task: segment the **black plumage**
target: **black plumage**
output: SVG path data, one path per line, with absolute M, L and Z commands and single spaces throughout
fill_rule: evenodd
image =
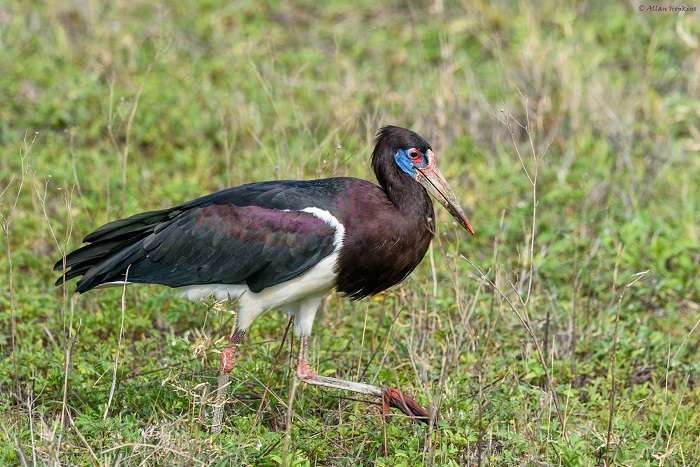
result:
M 128 282 L 152 283 L 176 287 L 208 283 L 239 284 L 246 283 L 254 293 L 300 275 L 333 251 L 333 228 L 312 215 L 301 211 L 318 197 L 317 205 L 326 206 L 324 200 L 335 183 L 323 180 L 266 182 L 239 186 L 218 192 L 169 209 L 144 213 L 106 224 L 85 238 L 90 244 L 66 256 L 66 280 L 83 275 L 77 286 L 76 292 L 85 292 L 102 284 L 125 280 L 128 268 Z M 62 259 L 53 268 L 60 271 L 64 268 Z

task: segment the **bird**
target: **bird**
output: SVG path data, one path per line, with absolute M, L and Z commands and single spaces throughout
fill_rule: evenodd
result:
M 453 191 L 438 168 L 432 146 L 415 131 L 396 126 L 385 126 L 377 132 L 370 162 L 379 185 L 357 178 L 339 177 L 311 180 L 288 180 L 257 182 L 228 188 L 167 209 L 145 212 L 107 223 L 85 237 L 83 246 L 58 260 L 53 269 L 62 273 L 55 285 L 82 276 L 76 283 L 76 293 L 111 285 L 143 283 L 164 285 L 176 289 L 182 297 L 195 301 L 214 297 L 218 300 L 238 300 L 237 321 L 220 356 L 219 401 L 234 365 L 236 352 L 244 336 L 258 316 L 267 310 L 279 309 L 295 319 L 293 330 L 299 342 L 296 376 L 304 383 L 348 390 L 382 397 L 384 416 L 392 406 L 421 422 L 427 423 L 429 415 L 418 403 L 395 388 L 385 388 L 320 375 L 309 365 L 308 344 L 315 315 L 325 297 L 334 289 L 354 300 L 375 295 L 403 281 L 422 260 L 434 235 L 436 223 L 431 194 L 469 234 L 475 235 L 471 224 Z M 221 402 L 212 427 L 213 433 L 221 430 Z

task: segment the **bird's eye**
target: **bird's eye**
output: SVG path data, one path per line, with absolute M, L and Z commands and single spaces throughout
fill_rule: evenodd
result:
M 421 152 L 417 149 L 413 148 L 407 152 L 409 156 L 413 162 L 421 163 L 422 161 L 422 156 Z

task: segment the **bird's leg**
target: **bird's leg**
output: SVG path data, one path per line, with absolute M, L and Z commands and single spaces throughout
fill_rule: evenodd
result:
M 387 416 L 390 407 L 397 408 L 414 419 L 427 424 L 429 419 L 429 414 L 414 400 L 406 396 L 395 388 L 384 388 L 363 383 L 354 382 L 330 377 L 319 376 L 317 372 L 310 367 L 308 360 L 308 349 L 307 344 L 308 336 L 301 334 L 299 346 L 300 346 L 297 373 L 297 377 L 303 382 L 309 384 L 345 390 L 378 397 L 382 397 L 383 403 L 382 415 Z
M 213 423 L 211 429 L 211 434 L 216 434 L 221 432 L 221 424 L 223 417 L 223 408 L 225 401 L 226 390 L 230 379 L 230 373 L 233 368 L 235 360 L 235 355 L 238 347 L 246 331 L 237 327 L 232 334 L 226 347 L 222 350 L 220 358 L 220 373 L 218 381 L 218 385 L 216 399 L 213 416 Z
M 306 382 L 310 379 L 316 378 L 319 374 L 311 368 L 308 362 L 308 336 L 304 335 L 300 336 L 299 350 L 299 354 L 297 372 L 297 376 L 301 381 Z
M 220 360 L 220 367 L 221 373 L 230 373 L 234 365 L 235 359 L 235 354 L 240 343 L 245 333 L 246 330 L 236 329 L 232 334 L 226 347 L 222 350 Z

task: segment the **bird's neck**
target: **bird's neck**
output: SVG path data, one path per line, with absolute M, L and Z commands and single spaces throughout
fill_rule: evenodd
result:
M 388 198 L 401 213 L 407 217 L 415 217 L 423 220 L 427 217 L 433 217 L 433 212 L 432 203 L 425 189 L 418 183 L 406 177 L 402 177 L 402 174 L 396 174 L 400 177 L 405 178 L 405 180 L 392 178 L 387 180 L 384 188 Z

